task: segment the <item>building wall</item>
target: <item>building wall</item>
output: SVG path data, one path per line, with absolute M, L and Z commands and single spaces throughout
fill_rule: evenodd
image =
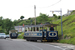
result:
M 16 25 L 15 30 L 18 30 L 18 32 L 24 32 L 24 28 L 22 27 L 17 26 Z

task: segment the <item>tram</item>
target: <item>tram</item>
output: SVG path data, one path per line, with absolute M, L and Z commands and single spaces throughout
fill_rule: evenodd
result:
M 34 41 L 41 40 L 41 42 L 44 41 L 49 41 L 58 40 L 58 36 L 57 25 L 59 24 L 55 24 L 47 23 L 46 24 L 34 25 L 27 25 L 23 27 L 25 27 L 24 38 L 25 39 L 28 41 Z M 55 30 L 54 31 L 50 31 L 49 29 L 51 26 L 55 27 Z M 48 29 L 45 29 L 46 28 Z
M 18 36 L 18 31 L 16 30 L 10 30 L 9 33 L 10 38 L 12 39 L 16 39 Z

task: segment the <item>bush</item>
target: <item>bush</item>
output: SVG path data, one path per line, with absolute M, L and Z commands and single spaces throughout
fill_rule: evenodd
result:
M 23 39 L 24 35 L 24 33 L 20 33 L 22 34 L 18 36 L 18 39 Z
M 58 16 L 58 19 L 62 18 L 60 17 L 62 16 Z
M 74 36 L 71 34 L 65 34 L 64 36 L 64 40 L 67 36 L 68 37 L 72 38 Z

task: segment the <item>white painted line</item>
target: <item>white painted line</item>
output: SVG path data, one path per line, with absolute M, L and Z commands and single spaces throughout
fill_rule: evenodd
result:
M 27 44 L 37 48 L 41 50 L 43 50 L 43 49 L 35 45 L 26 43 Z
M 44 45 L 46 45 L 58 48 L 64 50 L 68 49 L 69 48 L 64 48 L 57 46 L 46 44 Z

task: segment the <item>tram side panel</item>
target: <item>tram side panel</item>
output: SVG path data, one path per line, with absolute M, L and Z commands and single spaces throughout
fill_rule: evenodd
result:
M 31 32 L 25 32 L 24 34 L 24 38 L 27 40 L 58 40 L 58 31 L 33 31 Z
M 25 32 L 24 34 L 24 38 L 27 40 L 42 40 L 43 39 L 42 36 L 42 31 L 33 31 L 31 32 Z

